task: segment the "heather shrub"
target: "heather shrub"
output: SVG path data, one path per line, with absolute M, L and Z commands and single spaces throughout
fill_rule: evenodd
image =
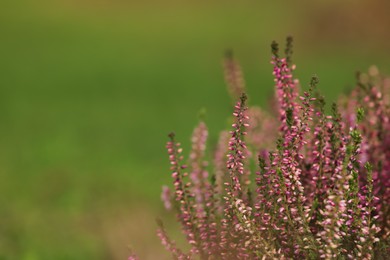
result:
M 276 43 L 272 44 L 272 62 L 275 85 L 275 96 L 268 110 L 248 105 L 241 68 L 230 52 L 226 55 L 224 66 L 226 79 L 230 95 L 237 101 L 234 107 L 231 130 L 221 132 L 218 144 L 213 150 L 214 154 L 212 167 L 205 155 L 208 131 L 205 123 L 201 121 L 192 134 L 192 147 L 188 159 L 184 159 L 182 148 L 173 133 L 169 135 L 167 146 L 173 179 L 173 190 L 163 187 L 162 198 L 167 209 L 177 210 L 177 216 L 190 247 L 188 252 L 179 249 L 169 237 L 160 220 L 158 234 L 165 248 L 170 251 L 174 259 L 383 259 L 389 258 L 390 206 L 390 124 L 389 119 L 390 91 L 390 80 L 380 75 L 376 68 L 372 67 L 367 74 L 359 73 L 356 88 L 348 95 L 341 97 L 338 104 L 332 104 L 330 114 L 326 112 L 324 99 L 317 90 L 318 78 L 313 76 L 307 89 L 300 94 L 300 83 L 293 75 L 295 67 L 291 62 L 292 40 L 289 36 L 283 57 Z M 258 169 L 253 173 L 254 163 Z

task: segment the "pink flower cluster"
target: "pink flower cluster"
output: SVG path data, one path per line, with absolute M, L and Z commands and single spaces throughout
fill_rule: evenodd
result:
M 222 132 L 214 154 L 214 168 L 209 168 L 205 151 L 208 133 L 205 123 L 201 122 L 194 130 L 188 168 L 183 164 L 182 150 L 171 133 L 167 148 L 171 164 L 174 192 L 172 197 L 168 189 L 164 187 L 162 197 L 166 207 L 178 209 L 178 218 L 190 247 L 188 252 L 180 251 L 169 237 L 160 222 L 158 234 L 164 246 L 171 252 L 174 259 L 382 259 L 389 259 L 390 205 L 390 80 L 382 77 L 375 68 L 371 68 L 369 74 L 359 74 L 357 88 L 347 97 L 342 98 L 339 103 L 332 106 L 331 114 L 327 115 L 323 97 L 317 93 L 318 78 L 313 77 L 306 92 L 299 94 L 299 82 L 292 76 L 295 66 L 291 64 L 292 38 L 287 39 L 286 57 L 280 57 L 278 46 L 274 42 L 272 61 L 276 90 L 274 112 L 265 112 L 257 108 L 248 106 L 246 95 L 242 94 L 234 108 L 231 132 Z M 229 56 L 225 64 L 225 72 L 231 94 L 236 98 L 238 90 L 244 90 L 239 64 Z M 253 159 L 258 166 L 258 171 L 252 177 Z

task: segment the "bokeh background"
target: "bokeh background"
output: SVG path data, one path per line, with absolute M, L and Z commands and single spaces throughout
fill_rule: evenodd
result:
M 197 116 L 200 110 L 207 109 L 206 121 L 210 129 L 210 146 L 214 146 L 219 131 L 227 127 L 226 118 L 231 114 L 231 102 L 224 83 L 221 62 L 224 50 L 231 47 L 243 66 L 251 103 L 263 105 L 273 92 L 272 68 L 269 62 L 271 40 L 282 42 L 288 34 L 295 37 L 294 61 L 303 86 L 307 85 L 312 74 L 319 75 L 321 90 L 329 101 L 334 101 L 337 95 L 354 85 L 356 70 L 364 70 L 375 63 L 383 73 L 390 73 L 390 2 L 386 0 L 269 1 L 251 0 L 186 0 L 145 1 L 119 0 L 0 0 L 0 259 L 126 259 L 130 246 L 144 259 L 163 259 L 168 257 L 155 235 L 155 217 L 162 217 L 175 240 L 181 241 L 173 213 L 166 213 L 160 202 L 160 191 L 163 184 L 171 182 L 168 162 L 164 146 L 169 132 L 174 130 L 188 149 L 191 131 L 198 121 Z

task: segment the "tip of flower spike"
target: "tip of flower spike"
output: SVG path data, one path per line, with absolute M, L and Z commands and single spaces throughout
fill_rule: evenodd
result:
M 168 136 L 173 142 L 174 136 L 175 138 L 175 133 L 173 132 L 172 132 L 168 134 Z
M 232 49 L 228 49 L 226 50 L 225 51 L 224 55 L 226 59 L 233 59 L 234 54 L 233 56 L 233 50 Z
M 156 218 L 156 222 L 159 228 L 163 228 L 163 223 L 161 219 L 160 218 Z
M 129 255 L 128 260 L 138 260 L 138 258 L 136 254 L 135 255 L 132 248 L 133 247 L 129 245 L 128 248 L 130 256 Z
M 245 93 L 242 93 L 240 99 L 242 104 L 244 104 L 246 101 L 248 97 L 247 96 Z
M 293 38 L 292 36 L 288 36 L 286 39 L 286 48 L 285 50 L 286 60 L 288 64 L 291 64 L 291 57 L 293 53 Z
M 271 48 L 272 54 L 276 57 L 278 57 L 279 49 L 278 43 L 275 41 L 274 40 L 271 44 Z
M 286 37 L 286 39 L 287 45 L 291 45 L 293 41 L 293 36 L 290 35 Z
M 310 84 L 312 88 L 316 87 L 318 84 L 319 83 L 319 79 L 317 75 L 313 75 L 311 79 L 311 80 Z
M 359 107 L 357 110 L 356 114 L 357 120 L 358 123 L 362 122 L 363 118 L 364 120 L 365 112 L 363 107 Z
M 200 121 L 204 121 L 206 117 L 207 113 L 206 108 L 202 108 L 198 113 L 198 117 Z

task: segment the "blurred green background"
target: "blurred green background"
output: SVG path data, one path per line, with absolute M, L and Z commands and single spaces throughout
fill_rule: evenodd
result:
M 269 63 L 271 40 L 282 42 L 288 34 L 295 37 L 294 61 L 297 65 L 296 73 L 304 87 L 314 73 L 321 79 L 320 88 L 330 102 L 341 92 L 353 86 L 355 70 L 366 70 L 373 63 L 386 73 L 390 72 L 390 18 L 386 12 L 390 9 L 389 1 L 307 1 L 274 1 L 190 0 L 186 1 L 65 0 L 50 1 L 36 0 L 0 0 L 0 259 L 127 259 L 129 245 L 144 259 L 162 259 L 168 257 L 155 235 L 155 216 L 163 217 L 174 239 L 180 240 L 173 214 L 165 212 L 159 200 L 161 185 L 171 182 L 165 147 L 167 133 L 174 130 L 188 149 L 191 131 L 197 122 L 197 114 L 204 107 L 207 111 L 207 123 L 210 129 L 210 147 L 214 145 L 219 131 L 226 128 L 226 119 L 231 113 L 231 102 L 225 87 L 221 65 L 222 55 L 226 48 L 233 48 L 244 69 L 251 104 L 263 105 L 273 91 L 272 67 Z

